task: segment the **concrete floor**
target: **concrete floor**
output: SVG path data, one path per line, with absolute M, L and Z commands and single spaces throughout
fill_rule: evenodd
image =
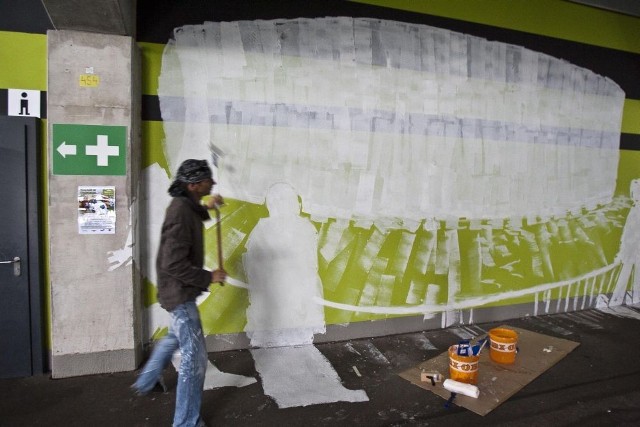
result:
M 251 353 L 246 350 L 212 353 L 208 356 L 220 371 L 255 377 L 258 382 L 242 387 L 225 387 L 204 391 L 202 415 L 209 426 L 391 426 L 406 425 L 431 426 L 640 426 L 640 306 L 620 308 L 619 312 L 593 310 L 520 319 L 501 323 L 577 342 L 581 345 L 566 357 L 484 417 L 458 406 L 444 407 L 445 400 L 402 379 L 397 374 L 443 352 L 449 345 L 458 341 L 460 328 L 316 345 L 332 364 L 347 389 L 365 389 L 370 401 L 355 403 L 343 402 L 279 409 L 274 400 L 264 393 Z M 170 367 L 165 376 L 170 391 L 142 397 L 134 396 L 128 388 L 135 378 L 135 372 L 131 372 L 53 380 L 47 375 L 18 379 L 0 379 L 0 426 L 170 426 L 175 398 L 176 372 Z M 465 330 L 479 336 L 498 324 L 468 325 Z M 436 348 L 425 351 L 425 338 Z M 370 350 L 375 348 L 380 351 L 374 355 Z M 361 377 L 353 370 L 356 365 Z

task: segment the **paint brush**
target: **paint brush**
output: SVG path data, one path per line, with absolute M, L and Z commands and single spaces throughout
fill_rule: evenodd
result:
M 477 354 L 478 356 L 486 344 L 487 340 L 488 342 L 488 337 L 486 337 L 480 340 L 479 340 L 477 345 L 473 346 L 473 355 L 477 356 Z

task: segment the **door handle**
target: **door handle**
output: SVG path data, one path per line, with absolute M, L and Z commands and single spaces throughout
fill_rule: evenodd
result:
M 13 264 L 14 268 L 14 276 L 20 276 L 21 274 L 21 261 L 20 257 L 14 257 L 14 259 L 9 261 L 0 261 L 0 264 Z

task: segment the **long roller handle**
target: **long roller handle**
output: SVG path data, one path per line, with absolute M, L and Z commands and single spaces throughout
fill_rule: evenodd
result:
M 216 215 L 216 223 L 217 241 L 218 263 L 218 269 L 224 270 L 223 260 L 222 243 L 221 220 L 221 216 L 219 208 L 216 205 L 214 208 Z M 224 285 L 224 282 L 217 282 L 221 285 Z

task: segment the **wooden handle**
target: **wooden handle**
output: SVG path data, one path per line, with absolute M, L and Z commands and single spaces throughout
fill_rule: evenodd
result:
M 216 213 L 216 217 L 217 225 L 216 223 L 217 231 L 217 241 L 218 263 L 218 268 L 224 271 L 223 259 L 222 244 L 221 221 L 220 209 L 216 206 L 214 209 Z M 224 282 L 219 282 L 217 283 L 224 284 Z

